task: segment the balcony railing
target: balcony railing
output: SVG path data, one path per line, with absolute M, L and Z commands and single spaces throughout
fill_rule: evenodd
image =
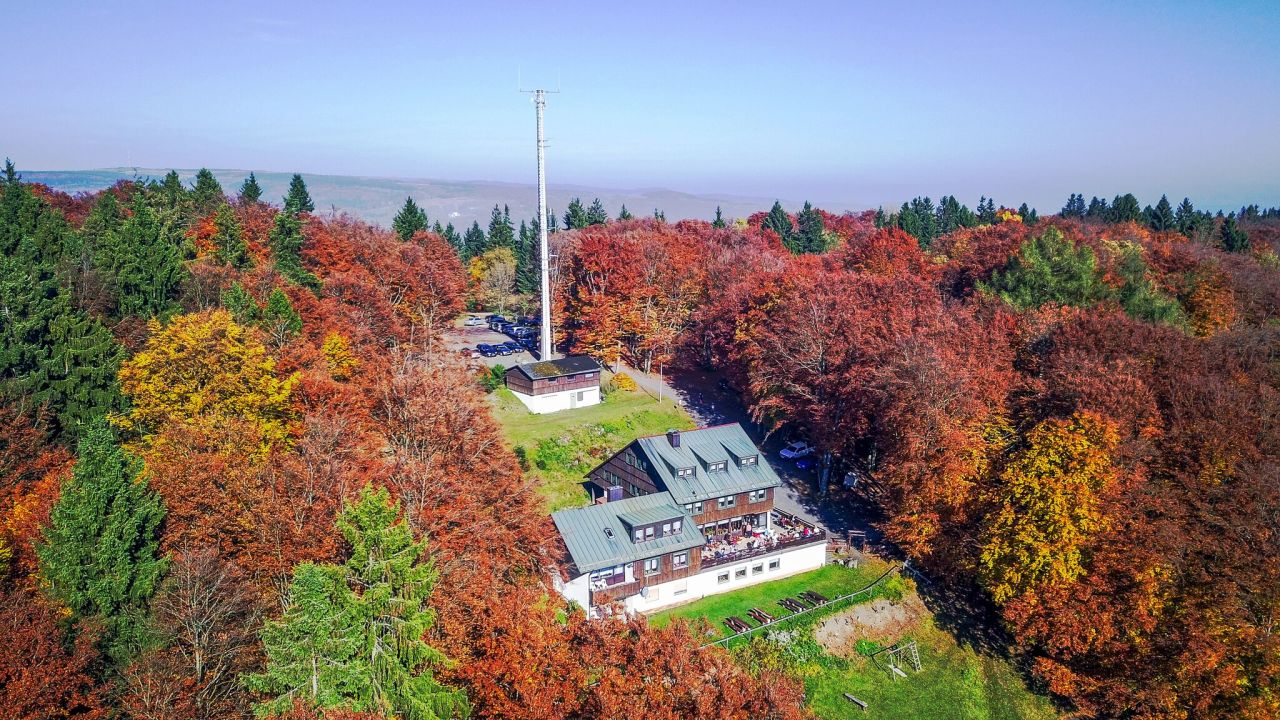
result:
M 602 587 L 592 587 L 590 593 L 590 605 L 595 606 L 608 603 L 635 594 L 643 588 L 645 583 L 643 579 L 638 579 L 630 582 L 613 585 L 606 585 Z
M 766 556 L 783 550 L 820 543 L 825 543 L 827 539 L 826 531 L 819 529 L 815 529 L 807 536 L 799 536 L 783 539 L 752 549 L 733 552 L 712 557 L 704 553 L 701 563 L 702 569 L 735 563 L 753 558 Z

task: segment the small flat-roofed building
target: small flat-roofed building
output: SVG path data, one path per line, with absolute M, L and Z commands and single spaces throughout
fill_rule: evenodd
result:
M 506 385 L 532 413 L 542 414 L 599 404 L 601 400 L 600 388 L 602 371 L 600 364 L 592 357 L 579 355 L 552 360 L 524 363 L 508 369 L 505 375 Z

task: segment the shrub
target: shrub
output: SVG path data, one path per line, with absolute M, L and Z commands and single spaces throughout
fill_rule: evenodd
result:
M 630 392 L 636 391 L 638 387 L 635 381 L 630 376 L 625 373 L 616 373 L 612 378 L 609 384 L 612 389 Z
M 480 379 L 481 384 L 486 393 L 491 393 L 504 386 L 505 382 L 505 372 L 506 368 L 501 364 L 497 364 L 486 372 L 482 372 Z

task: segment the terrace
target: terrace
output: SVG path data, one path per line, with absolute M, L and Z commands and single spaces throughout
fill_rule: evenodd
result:
M 743 526 L 740 531 L 722 534 L 712 534 L 702 551 L 701 568 L 706 568 L 738 562 L 742 560 L 763 556 L 791 548 L 826 542 L 827 536 L 825 531 L 775 508 L 771 513 L 770 528 Z

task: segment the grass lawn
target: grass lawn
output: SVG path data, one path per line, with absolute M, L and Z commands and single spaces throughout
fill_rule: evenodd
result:
M 872 719 L 1051 720 L 1059 715 L 1048 699 L 1032 692 L 1017 671 L 1004 659 L 989 656 L 960 645 L 953 636 L 936 626 L 932 615 L 926 612 L 886 644 L 903 639 L 917 640 L 923 669 L 919 674 L 907 668 L 908 678 L 894 681 L 888 671 L 859 653 L 844 658 L 830 653 L 815 640 L 814 630 L 824 619 L 876 598 L 914 600 L 915 591 L 912 582 L 893 576 L 867 597 L 818 611 L 749 636 L 750 640 L 734 640 L 731 650 L 740 661 L 750 667 L 762 664 L 785 668 L 804 682 L 809 705 L 818 717 L 826 719 Z M 746 610 L 754 606 L 776 615 L 788 614 L 775 601 L 810 588 L 832 598 L 863 588 L 886 570 L 886 564 L 874 561 L 856 570 L 832 565 L 811 572 L 704 599 L 650 616 L 651 624 L 662 626 L 677 618 L 708 620 L 715 638 L 732 634 L 721 621 L 732 614 L 747 619 Z M 870 704 L 866 713 L 843 697 L 846 692 Z M 868 652 L 881 647 L 868 642 Z
M 804 590 L 813 590 L 831 599 L 853 592 L 870 584 L 888 568 L 887 564 L 878 562 L 864 563 L 860 568 L 852 569 L 837 565 L 828 565 L 816 570 L 718 595 L 712 596 L 650 616 L 650 624 L 661 627 L 678 618 L 692 621 L 704 617 L 712 626 L 716 639 L 733 634 L 722 622 L 724 618 L 736 615 L 753 626 L 757 623 L 747 617 L 747 610 L 754 607 L 763 610 L 776 618 L 792 613 L 778 604 L 778 600 L 796 595 Z
M 586 474 L 609 456 L 636 438 L 663 433 L 670 428 L 689 429 L 694 426 L 688 415 L 671 400 L 658 401 L 641 391 L 615 391 L 606 396 L 600 405 L 543 415 L 534 415 L 504 386 L 493 393 L 494 416 L 502 427 L 505 437 L 525 465 L 528 473 L 538 478 L 550 511 L 587 504 L 588 496 L 580 485 Z

